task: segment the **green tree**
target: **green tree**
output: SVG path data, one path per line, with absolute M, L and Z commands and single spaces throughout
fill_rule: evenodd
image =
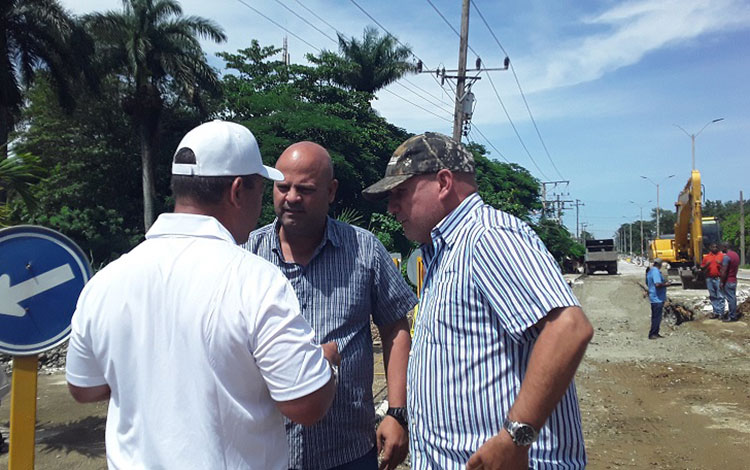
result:
M 528 222 L 532 212 L 542 209 L 540 183 L 524 168 L 519 165 L 499 162 L 487 157 L 488 153 L 485 147 L 475 142 L 469 142 L 466 147 L 474 154 L 476 170 L 476 177 L 479 193 L 485 202 L 496 208 L 511 214 Z
M 38 182 L 44 172 L 39 163 L 39 159 L 27 153 L 22 153 L 10 157 L 0 161 L 0 191 L 4 192 L 8 195 L 8 200 L 12 201 L 13 197 L 17 195 L 27 206 L 33 208 L 37 206 L 37 201 L 33 194 L 32 189 L 34 183 Z M 11 211 L 5 202 L 0 201 L 0 227 L 8 225 Z
M 28 104 L 22 112 L 23 131 L 19 132 L 15 151 L 38 155 L 38 165 L 46 170 L 43 178 L 29 189 L 38 204 L 32 207 L 17 197 L 9 203 L 11 222 L 43 225 L 58 230 L 73 239 L 89 256 L 94 266 L 100 266 L 127 251 L 143 237 L 142 194 L 139 175 L 139 144 L 134 125 L 119 105 L 129 91 L 128 85 L 115 77 L 102 80 L 101 93 L 96 94 L 81 86 L 72 90 L 78 105 L 73 112 L 65 112 L 56 102 L 53 91 L 46 79 L 39 79 L 28 92 Z M 169 159 L 182 135 L 199 122 L 199 116 L 191 108 L 172 105 L 164 110 L 162 118 L 163 134 L 158 151 L 160 158 L 155 170 L 157 193 L 162 201 L 166 199 L 170 175 Z
M 405 75 L 416 70 L 415 65 L 408 60 L 412 54 L 411 49 L 407 46 L 400 45 L 395 37 L 388 35 L 381 36 L 375 26 L 367 26 L 364 31 L 362 39 L 347 38 L 339 34 L 339 54 L 324 50 L 317 56 L 307 56 L 312 63 L 319 65 L 324 75 L 337 84 L 355 90 L 372 94 L 399 79 Z
M 24 100 L 24 90 L 33 82 L 38 70 L 42 68 L 47 71 L 59 102 L 67 108 L 71 108 L 73 104 L 70 86 L 80 75 L 81 71 L 88 71 L 85 65 L 92 48 L 90 40 L 57 0 L 4 0 L 0 5 L 0 149 L 0 160 L 7 158 L 8 150 L 6 145 L 9 136 L 14 127 Z M 93 82 L 93 74 L 87 76 Z
M 534 229 L 549 251 L 564 271 L 571 271 L 574 267 L 574 261 L 581 261 L 585 252 L 584 246 L 573 239 L 567 229 L 556 221 L 551 219 L 541 219 L 538 223 L 531 225 Z
M 218 94 L 220 87 L 216 73 L 207 63 L 198 39 L 207 38 L 219 43 L 227 40 L 221 28 L 210 20 L 199 17 L 183 15 L 182 9 L 176 0 L 123 0 L 123 12 L 94 13 L 84 17 L 85 24 L 97 41 L 97 50 L 102 70 L 113 73 L 125 79 L 131 86 L 131 91 L 123 100 L 123 107 L 134 123 L 140 143 L 143 203 L 143 220 L 146 230 L 152 224 L 155 214 L 154 205 L 155 189 L 153 171 L 153 162 L 160 132 L 160 119 L 165 106 L 165 101 L 179 98 L 203 111 L 204 107 L 201 97 L 202 91 Z

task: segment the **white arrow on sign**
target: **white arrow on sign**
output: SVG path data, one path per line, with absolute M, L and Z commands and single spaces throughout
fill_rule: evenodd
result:
M 68 264 L 66 264 L 10 287 L 10 276 L 6 274 L 0 275 L 0 315 L 4 315 L 18 317 L 22 317 L 26 314 L 26 310 L 18 304 L 20 302 L 71 280 L 75 277 L 72 270 Z

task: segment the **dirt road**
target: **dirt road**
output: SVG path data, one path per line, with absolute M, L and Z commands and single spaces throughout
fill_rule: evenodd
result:
M 750 333 L 746 318 L 732 324 L 706 319 L 702 314 L 676 327 L 670 317 L 661 325 L 664 339 L 647 340 L 651 309 L 638 283 L 643 279 L 643 268 L 621 263 L 619 276 L 594 275 L 582 278 L 573 287 L 595 328 L 596 334 L 577 375 L 586 444 L 592 469 L 636 468 L 683 469 L 747 469 L 750 446 Z M 684 292 L 679 285 L 668 289 L 668 297 L 705 296 L 705 292 Z
M 662 328 L 663 340 L 647 340 L 650 310 L 639 283 L 643 278 L 643 268 L 621 263 L 619 276 L 598 275 L 582 277 L 574 285 L 574 290 L 595 327 L 596 333 L 576 378 L 580 398 L 586 442 L 591 469 L 648 468 L 691 470 L 709 469 L 747 469 L 750 450 L 750 331 L 746 317 L 735 323 L 723 323 L 696 315 L 696 319 L 676 326 L 667 317 Z M 82 406 L 74 403 L 67 394 L 63 374 L 40 375 L 36 469 L 106 469 L 103 440 L 106 404 Z M 376 357 L 375 397 L 383 397 L 382 360 Z M 7 436 L 9 405 L 7 399 L 0 407 L 0 430 Z M 669 287 L 668 296 L 678 298 L 705 296 L 705 292 L 684 292 L 678 287 Z M 7 454 L 0 456 L 0 468 L 7 467 Z

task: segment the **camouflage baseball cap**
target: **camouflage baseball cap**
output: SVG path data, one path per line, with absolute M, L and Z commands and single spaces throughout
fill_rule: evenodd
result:
M 384 178 L 362 191 L 363 197 L 369 200 L 376 200 L 385 197 L 388 192 L 413 176 L 423 174 L 436 173 L 443 168 L 457 172 L 475 173 L 475 166 L 473 156 L 463 145 L 442 134 L 430 132 L 426 133 L 409 138 L 396 149 L 387 165 Z

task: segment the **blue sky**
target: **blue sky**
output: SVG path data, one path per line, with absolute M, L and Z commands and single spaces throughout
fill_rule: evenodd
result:
M 696 139 L 696 168 L 701 171 L 707 199 L 728 201 L 750 196 L 750 5 L 746 0 L 649 0 L 552 2 L 536 0 L 474 1 L 509 56 L 549 155 L 542 145 L 510 71 L 486 72 L 473 88 L 477 101 L 472 124 L 493 144 L 495 150 L 474 130 L 472 137 L 490 149 L 491 157 L 520 164 L 542 181 L 569 180 L 570 184 L 550 188 L 550 197 L 582 201 L 579 218 L 598 237 L 611 236 L 620 223 L 639 220 L 639 210 L 631 201 L 644 205 L 644 218 L 656 204 L 656 187 L 639 176 L 643 175 L 660 184 L 660 207 L 671 210 L 691 171 L 691 140 L 675 124 L 694 134 L 716 117 L 725 120 L 708 126 Z M 303 54 L 320 49 L 336 49 L 338 45 L 285 9 L 283 5 L 305 17 L 332 38 L 336 32 L 302 8 L 301 3 L 343 34 L 360 37 L 364 28 L 374 23 L 352 2 L 344 0 L 183 0 L 184 13 L 213 19 L 224 28 L 229 40 L 223 44 L 204 43 L 211 63 L 219 69 L 224 65 L 213 53 L 246 47 L 252 39 L 279 46 L 287 34 L 292 62 L 305 62 Z M 456 69 L 459 39 L 427 1 L 355 0 L 367 12 L 414 51 L 432 70 L 438 65 Z M 378 94 L 372 106 L 389 120 L 411 132 L 435 131 L 452 134 L 452 96 L 426 73 L 389 86 Z M 473 7 L 471 11 L 469 45 L 479 54 L 487 68 L 501 66 L 504 55 Z M 62 0 L 63 5 L 76 14 L 120 8 L 120 0 Z M 454 27 L 459 30 L 461 0 L 431 0 Z M 575 208 L 565 212 L 564 223 L 573 233 L 577 230 Z M 246 6 L 251 6 L 308 42 L 302 42 Z M 508 113 L 509 121 L 487 76 L 488 72 Z M 401 97 L 433 112 L 428 112 L 401 99 Z M 469 51 L 470 67 L 477 56 Z M 413 94 L 411 88 L 432 102 Z

